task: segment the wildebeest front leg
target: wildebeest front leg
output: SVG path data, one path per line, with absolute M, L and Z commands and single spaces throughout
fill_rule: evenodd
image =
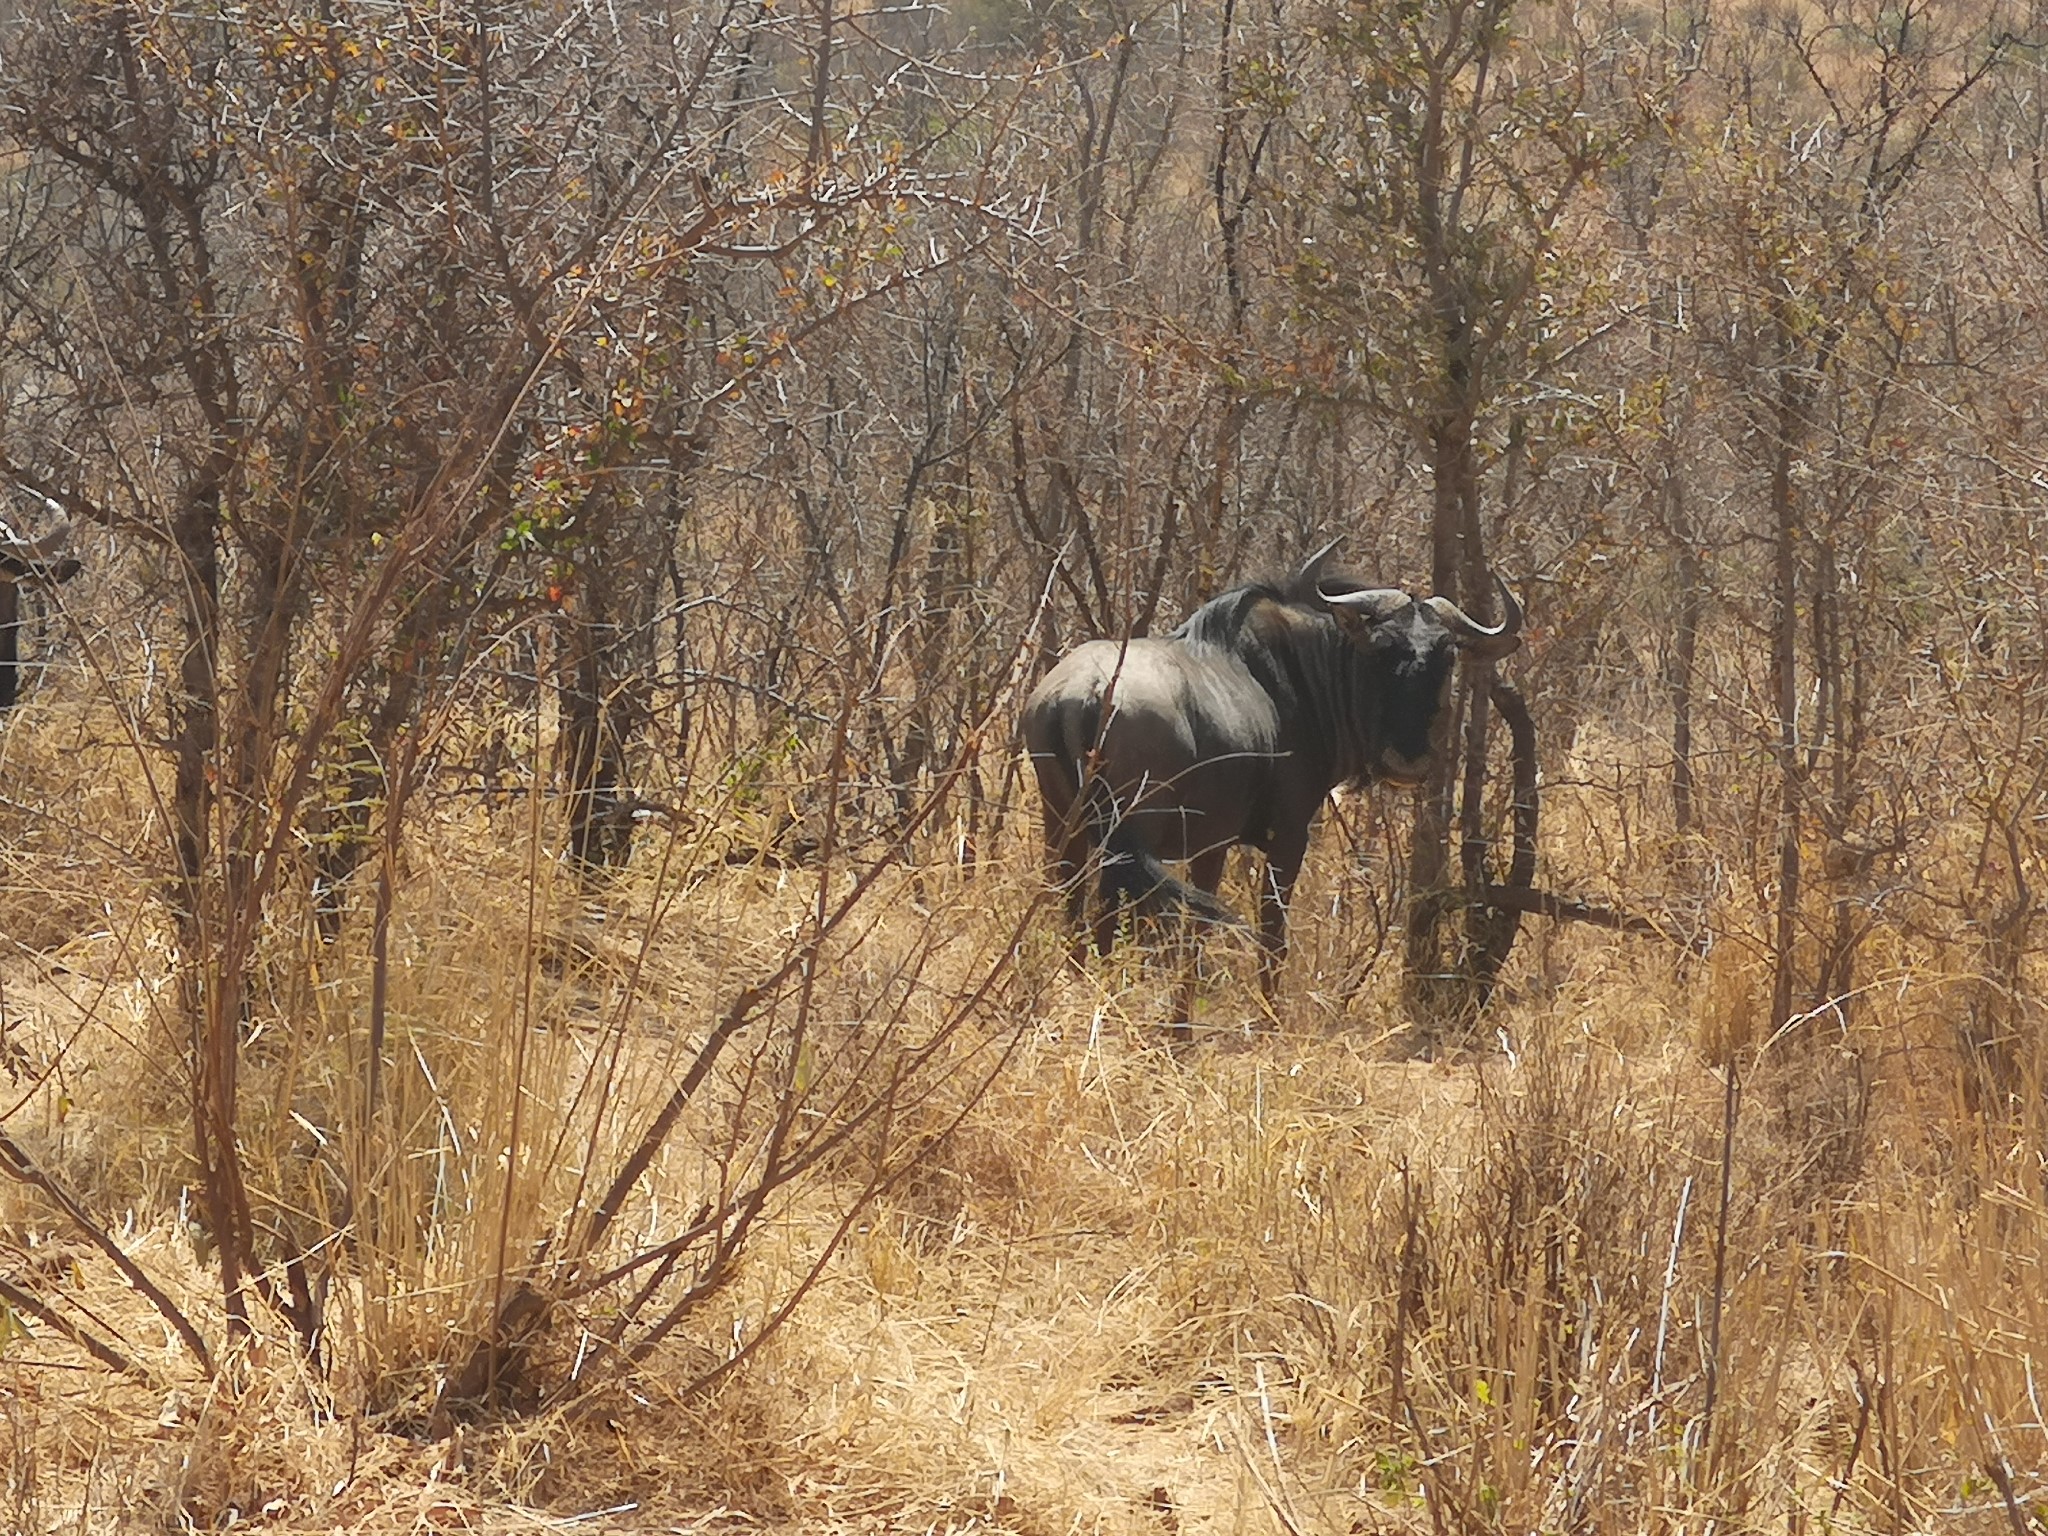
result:
M 1179 975 L 1172 1009 L 1171 1032 L 1176 1042 L 1186 1042 L 1192 1038 L 1193 1013 L 1199 979 L 1203 921 L 1192 914 L 1184 914 L 1175 938 Z M 1202 850 L 1189 862 L 1188 881 L 1209 895 L 1214 895 L 1220 882 L 1228 851 L 1227 845 Z
M 1305 839 L 1300 843 L 1277 844 L 1268 850 L 1264 876 L 1261 884 L 1260 927 L 1261 948 L 1260 975 L 1262 993 L 1270 1003 L 1276 995 L 1281 967 L 1286 955 L 1286 918 L 1287 906 L 1305 854 Z

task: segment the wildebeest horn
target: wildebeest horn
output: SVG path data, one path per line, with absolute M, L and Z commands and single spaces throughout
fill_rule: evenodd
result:
M 1325 608 L 1349 610 L 1368 622 L 1376 622 L 1401 610 L 1414 601 L 1408 593 L 1399 589 L 1365 589 L 1334 593 L 1324 591 L 1318 586 L 1314 595 Z
M 1428 599 L 1428 605 L 1455 637 L 1458 643 L 1481 659 L 1496 659 L 1512 652 L 1519 646 L 1523 611 L 1504 581 L 1496 575 L 1494 579 L 1502 600 L 1504 618 L 1499 625 L 1490 627 L 1479 624 L 1448 598 L 1436 595 Z
M 1343 609 L 1353 613 L 1368 623 L 1380 621 L 1413 601 L 1408 593 L 1395 589 L 1362 589 L 1333 593 L 1324 590 L 1319 579 L 1320 567 L 1341 540 L 1341 534 L 1320 547 L 1305 563 L 1297 579 L 1297 591 L 1305 587 L 1312 598 L 1327 610 Z
M 0 574 L 9 577 L 32 574 L 48 566 L 64 551 L 72 536 L 72 525 L 68 520 L 40 539 L 32 540 L 21 538 L 6 521 L 0 521 Z
M 1332 538 L 1311 555 L 1302 567 L 1296 579 L 1297 587 L 1313 587 L 1322 564 L 1334 550 L 1341 541 L 1342 535 Z

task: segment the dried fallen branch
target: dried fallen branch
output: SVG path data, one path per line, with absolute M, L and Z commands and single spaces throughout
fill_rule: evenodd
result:
M 190 1349 L 209 1378 L 215 1374 L 215 1364 L 203 1338 L 183 1311 L 124 1253 L 109 1233 L 90 1217 L 82 1205 L 41 1168 L 5 1133 L 0 1131 L 0 1171 L 41 1191 L 63 1210 L 82 1233 L 112 1261 L 135 1290 L 149 1300 Z
M 0 1301 L 15 1311 L 27 1315 L 83 1350 L 114 1371 L 152 1387 L 158 1384 L 153 1373 L 92 1333 L 75 1325 L 41 1300 L 4 1279 L 0 1279 Z
M 1592 924 L 1612 930 L 1660 938 L 1696 954 L 1705 953 L 1706 941 L 1702 935 L 1689 937 L 1644 916 L 1539 889 L 1490 883 L 1485 889 L 1484 905 L 1495 909 Z

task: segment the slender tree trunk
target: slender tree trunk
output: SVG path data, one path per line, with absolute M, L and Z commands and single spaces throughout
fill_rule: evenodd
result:
M 913 629 L 919 689 L 905 723 L 898 786 L 898 818 L 906 825 L 916 803 L 917 780 L 938 750 L 939 711 L 956 714 L 963 695 L 940 681 L 949 675 L 947 648 L 957 640 L 955 617 L 966 595 L 962 579 L 967 531 L 966 488 L 958 466 L 948 472 L 933 494 L 933 526 Z M 960 676 L 956 662 L 951 675 L 964 685 L 972 680 Z
M 1459 820 L 1460 864 L 1467 897 L 1475 902 L 1482 896 L 1487 883 L 1490 846 L 1483 809 L 1491 719 L 1489 704 L 1493 686 L 1493 663 L 1467 661 L 1458 684 L 1465 696 L 1464 768 Z M 1485 623 L 1497 619 L 1489 570 L 1485 562 L 1476 461 L 1461 486 L 1458 582 L 1453 591 L 1466 610 Z M 1522 434 L 1518 420 L 1511 430 L 1502 489 L 1502 506 L 1512 511 L 1518 487 Z
M 17 702 L 18 690 L 20 608 L 19 588 L 14 580 L 0 581 L 0 709 L 10 708 Z
M 1793 475 L 1803 439 L 1803 390 L 1796 376 L 1796 342 L 1789 317 L 1780 311 L 1773 317 L 1777 340 L 1776 435 L 1769 492 L 1773 535 L 1771 664 L 1779 783 L 1778 812 L 1777 900 L 1772 925 L 1773 978 L 1770 1025 L 1773 1032 L 1791 1017 L 1796 983 L 1796 955 L 1801 894 L 1801 822 L 1805 777 L 1798 722 L 1798 547 L 1800 530 Z
M 245 1332 L 249 1325 L 245 1289 L 249 1268 L 247 1206 L 236 1135 L 241 996 L 219 952 L 220 913 L 205 909 L 205 875 L 213 849 L 214 783 L 219 735 L 217 661 L 220 641 L 217 533 L 221 492 L 218 482 L 209 478 L 188 489 L 173 526 L 183 638 L 172 730 L 174 769 L 172 809 L 175 865 L 169 898 L 179 945 L 178 989 L 189 1034 L 195 1159 L 200 1172 L 202 1207 L 219 1262 L 225 1309 L 232 1329 Z
M 1693 829 L 1697 791 L 1693 761 L 1693 713 L 1699 627 L 1702 617 L 1703 565 L 1694 539 L 1683 533 L 1679 536 L 1677 567 L 1679 592 L 1669 680 L 1672 721 L 1672 748 L 1671 793 L 1675 833 L 1682 839 Z M 1673 476 L 1666 481 L 1666 494 L 1676 517 L 1682 517 L 1682 492 Z
M 1525 701 L 1509 683 L 1495 680 L 1489 690 L 1491 700 L 1509 730 L 1513 792 L 1511 811 L 1511 857 L 1505 885 L 1509 891 L 1532 891 L 1534 879 L 1540 806 L 1534 723 Z M 1475 1011 L 1486 1006 L 1520 929 L 1522 910 L 1516 906 L 1487 906 L 1476 897 L 1468 912 L 1468 946 L 1471 957 Z
M 1696 813 L 1697 789 L 1693 756 L 1693 737 L 1698 639 L 1703 613 L 1705 570 L 1690 507 L 1686 499 L 1681 430 L 1689 397 L 1679 396 L 1663 437 L 1660 494 L 1663 525 L 1674 547 L 1677 608 L 1665 679 L 1671 712 L 1672 761 L 1670 786 L 1674 831 L 1681 843 L 1693 829 Z M 1670 350 L 1664 364 L 1673 376 L 1678 372 L 1676 324 Z
M 1222 573 L 1225 517 L 1231 485 L 1238 471 L 1244 431 L 1251 417 L 1251 405 L 1236 378 L 1241 363 L 1246 321 L 1251 301 L 1243 254 L 1243 220 L 1250 199 L 1257 154 L 1254 149 L 1241 173 L 1243 186 L 1234 194 L 1231 187 L 1232 158 L 1244 112 L 1238 97 L 1234 69 L 1236 0 L 1225 0 L 1219 31 L 1216 84 L 1218 102 L 1216 137 L 1210 172 L 1211 194 L 1218 232 L 1226 294 L 1226 354 L 1231 365 L 1218 394 L 1207 490 L 1198 500 L 1192 520 L 1196 560 L 1195 580 L 1200 590 L 1211 590 Z M 1167 548 L 1160 548 L 1162 576 Z
M 613 639 L 601 614 L 581 613 L 573 615 L 560 674 L 561 746 L 570 817 L 569 844 L 572 859 L 593 872 L 623 864 L 630 849 L 631 825 L 620 788 L 625 778 L 621 736 L 609 707 L 607 650 Z
M 1841 840 L 1855 818 L 1857 738 L 1850 719 L 1854 689 L 1840 621 L 1840 577 L 1833 538 L 1822 538 L 1816 545 L 1810 598 L 1813 663 L 1817 698 L 1815 732 L 1826 730 L 1827 798 L 1819 814 L 1826 848 L 1847 847 Z M 1824 887 L 1831 887 L 1830 919 L 1817 964 L 1809 1005 L 1816 1008 L 1831 1001 L 1836 1018 L 1844 1020 L 1853 1003 L 1855 961 L 1861 938 L 1858 905 L 1852 894 L 1853 871 L 1835 872 L 1844 862 L 1823 852 L 1821 866 Z M 1817 763 L 1811 750 L 1806 756 L 1806 771 L 1811 775 Z
M 1418 795 L 1409 863 L 1410 897 L 1404 948 L 1404 993 L 1410 1011 L 1425 1028 L 1455 1021 L 1470 1002 L 1461 983 L 1462 957 L 1448 953 L 1451 939 L 1445 920 L 1454 898 L 1448 884 L 1455 791 L 1459 781 L 1460 754 L 1448 748 L 1456 738 L 1451 709 L 1439 723 L 1438 769 Z M 1432 521 L 1432 581 L 1435 592 L 1458 600 L 1467 562 L 1465 543 L 1478 491 L 1477 461 L 1472 440 L 1473 414 L 1465 397 L 1470 385 L 1469 370 L 1460 370 L 1455 361 L 1447 369 L 1446 386 L 1457 399 L 1431 426 L 1428 445 L 1435 478 Z

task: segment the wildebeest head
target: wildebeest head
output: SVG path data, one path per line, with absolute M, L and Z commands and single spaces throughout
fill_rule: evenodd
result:
M 1496 627 L 1479 624 L 1448 597 L 1415 598 L 1401 589 L 1367 588 L 1343 578 L 1323 575 L 1322 567 L 1338 541 L 1332 540 L 1308 560 L 1293 587 L 1300 597 L 1332 615 L 1363 664 L 1354 693 L 1354 707 L 1365 713 L 1365 738 L 1373 744 L 1370 777 L 1398 784 L 1418 784 L 1430 777 L 1458 649 L 1487 660 L 1506 656 L 1519 646 L 1522 611 L 1503 581 L 1497 580 L 1505 617 Z

